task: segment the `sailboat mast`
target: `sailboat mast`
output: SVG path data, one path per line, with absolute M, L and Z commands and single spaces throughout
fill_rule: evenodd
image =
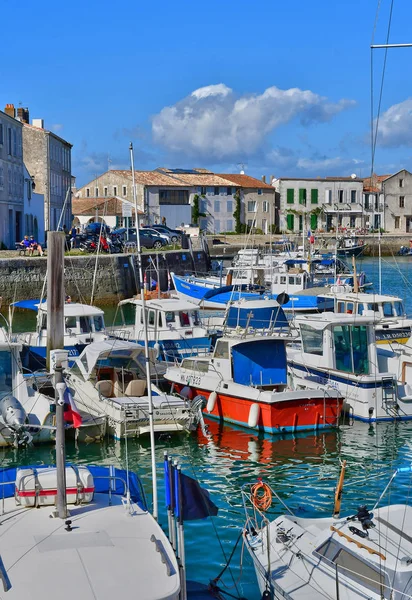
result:
M 59 349 L 64 350 L 64 303 L 65 299 L 64 282 L 64 252 L 65 236 L 63 232 L 49 231 L 48 236 L 47 271 L 48 275 L 47 284 L 47 366 L 50 371 L 50 351 Z M 65 453 L 64 403 L 60 397 L 62 394 L 57 391 L 63 382 L 61 366 L 55 368 L 56 428 L 56 460 L 57 482 L 56 517 L 63 519 L 67 519 Z
M 135 208 L 137 252 L 141 303 L 141 307 L 143 322 L 144 340 L 145 358 L 146 368 L 147 388 L 149 407 L 150 443 L 151 449 L 153 504 L 153 516 L 157 521 L 158 515 L 158 505 L 157 482 L 156 468 L 155 445 L 154 429 L 153 406 L 150 371 L 150 364 L 147 325 L 147 316 L 145 308 L 144 285 L 141 250 L 139 231 L 139 215 L 135 182 L 134 159 L 133 146 L 132 141 L 129 146 L 131 163 L 132 177 L 133 198 Z

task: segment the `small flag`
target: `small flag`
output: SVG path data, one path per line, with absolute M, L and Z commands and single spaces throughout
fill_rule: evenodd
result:
M 69 423 L 72 423 L 74 428 L 79 428 L 82 423 L 82 418 L 78 410 L 74 400 L 72 396 L 68 387 L 66 385 L 66 389 L 64 393 L 64 420 Z
M 208 491 L 200 486 L 198 482 L 192 478 L 182 473 L 176 468 L 174 472 L 175 478 L 175 490 L 176 502 L 175 513 L 177 517 L 183 521 L 202 519 L 212 516 L 218 515 L 218 508 L 211 500 Z
M 311 236 L 311 232 L 310 228 L 307 232 L 307 237 L 310 238 Z

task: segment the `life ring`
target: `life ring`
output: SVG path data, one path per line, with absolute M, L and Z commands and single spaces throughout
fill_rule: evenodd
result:
M 272 501 L 272 492 L 270 487 L 267 483 L 259 482 L 251 486 L 251 501 L 255 508 L 264 511 L 268 509 L 271 505 Z

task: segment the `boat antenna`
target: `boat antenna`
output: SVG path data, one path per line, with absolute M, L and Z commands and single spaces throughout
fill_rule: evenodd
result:
M 51 371 L 52 362 L 51 358 L 53 350 L 64 350 L 64 303 L 65 299 L 64 284 L 64 254 L 65 236 L 64 232 L 49 231 L 48 240 L 47 267 L 48 274 L 47 285 L 47 368 Z M 68 515 L 66 497 L 65 446 L 64 405 L 64 396 L 65 386 L 61 361 L 57 359 L 55 363 L 54 372 L 56 408 L 56 462 L 57 484 L 56 510 L 54 514 L 57 518 L 66 519 Z
M 137 256 L 139 278 L 141 305 L 144 335 L 144 345 L 146 369 L 147 389 L 149 408 L 150 441 L 151 451 L 152 475 L 153 493 L 153 515 L 156 520 L 158 519 L 158 504 L 157 483 L 156 468 L 155 445 L 152 392 L 151 387 L 150 365 L 147 324 L 147 316 L 145 308 L 145 297 L 144 282 L 142 266 L 142 255 L 139 231 L 140 224 L 139 221 L 139 211 L 137 201 L 137 197 L 135 181 L 134 160 L 133 145 L 131 141 L 129 147 L 130 153 L 132 180 L 133 198 L 135 207 Z

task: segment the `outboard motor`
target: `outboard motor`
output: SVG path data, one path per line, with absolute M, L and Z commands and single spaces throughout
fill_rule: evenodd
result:
M 27 415 L 21 403 L 15 397 L 10 394 L 5 394 L 0 400 L 0 413 L 4 423 L 14 434 L 15 438 L 15 445 L 22 445 L 32 442 L 32 437 L 25 427 L 28 422 Z

